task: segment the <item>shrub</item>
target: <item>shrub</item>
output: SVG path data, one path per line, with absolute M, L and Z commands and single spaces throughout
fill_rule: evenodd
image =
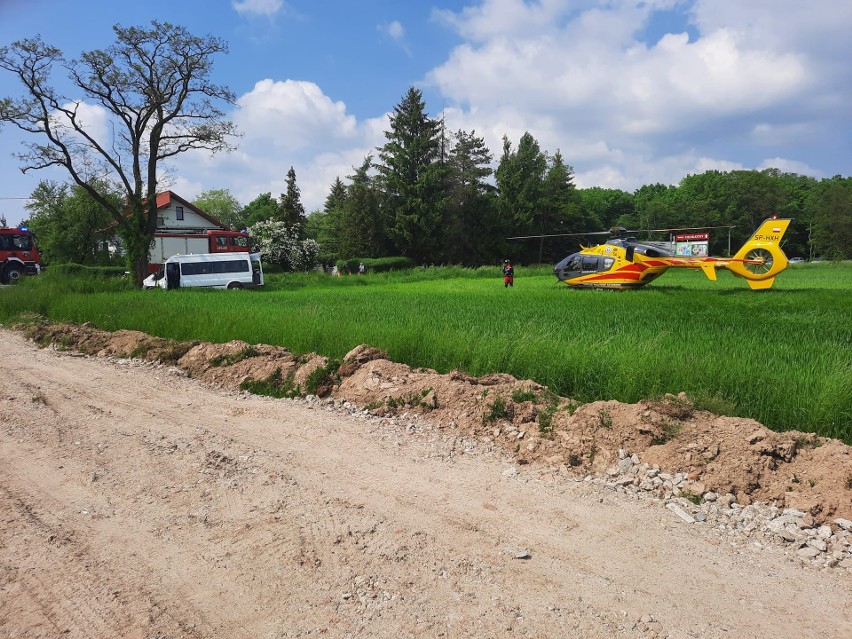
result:
M 251 346 L 247 346 L 236 353 L 230 354 L 221 354 L 214 357 L 209 361 L 210 366 L 218 367 L 221 366 L 229 366 L 246 359 L 259 356 L 260 354 L 257 349 Z
M 512 393 L 512 400 L 517 403 L 522 403 L 528 401 L 535 401 L 537 396 L 534 392 L 528 389 L 515 389 Z
M 240 389 L 258 395 L 263 395 L 278 398 L 295 398 L 303 396 L 300 386 L 294 386 L 294 373 L 290 372 L 286 378 L 282 378 L 282 372 L 280 368 L 276 368 L 276 370 L 263 380 L 247 379 L 240 384 Z
M 650 445 L 663 445 L 678 435 L 682 429 L 682 424 L 679 423 L 663 422 L 659 424 L 663 433 L 653 436 L 650 442 Z
M 255 224 L 247 229 L 251 244 L 252 250 L 260 252 L 265 260 L 280 265 L 284 271 L 289 272 L 311 271 L 318 265 L 319 246 L 314 239 L 300 240 L 298 227 L 288 226 L 283 222 L 271 220 L 266 220 Z
M 499 419 L 506 418 L 508 417 L 508 413 L 505 399 L 498 397 L 488 406 L 489 410 L 485 414 L 482 419 L 486 422 L 493 422 Z
M 308 376 L 305 382 L 306 390 L 307 394 L 323 396 L 330 392 L 331 388 L 338 379 L 337 372 L 340 365 L 340 361 L 335 359 L 329 359 L 325 366 L 314 369 Z
M 73 263 L 51 265 L 45 272 L 57 276 L 81 276 L 93 278 L 123 278 L 127 276 L 127 269 L 123 266 L 90 266 Z

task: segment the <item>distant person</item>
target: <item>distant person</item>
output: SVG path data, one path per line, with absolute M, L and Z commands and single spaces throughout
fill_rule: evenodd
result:
M 513 267 L 509 259 L 505 259 L 503 265 L 504 287 L 513 287 L 514 272 Z
M 359 275 L 364 275 L 365 273 L 365 266 L 363 262 L 362 261 L 359 265 L 359 267 L 358 271 Z

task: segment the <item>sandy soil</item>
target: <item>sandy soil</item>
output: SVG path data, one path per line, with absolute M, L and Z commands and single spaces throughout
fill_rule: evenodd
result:
M 554 415 L 553 434 L 523 445 L 509 443 L 513 425 L 529 424 L 534 406 L 515 406 L 509 423 L 473 428 L 483 420 L 462 397 L 454 410 L 447 398 L 456 387 L 473 387 L 482 411 L 483 390 L 519 383 L 515 380 L 446 379 L 439 396 L 407 407 L 435 418 L 403 421 L 323 409 L 322 404 L 257 397 L 212 385 L 223 366 L 189 367 L 204 345 L 176 349 L 182 367 L 154 367 L 36 346 L 16 332 L 1 331 L 0 348 L 0 637 L 176 638 L 181 637 L 755 637 L 852 637 L 852 580 L 847 570 L 815 570 L 772 550 L 717 534 L 707 526 L 690 526 L 661 505 L 624 496 L 546 465 L 569 446 L 582 447 L 590 423 L 597 422 L 596 461 L 584 459 L 585 471 L 613 456 L 606 437 L 620 430 L 626 408 L 610 402 Z M 830 442 L 796 451 L 750 422 L 743 438 L 772 463 L 748 470 L 767 484 L 773 469 L 807 455 L 834 451 L 829 470 L 809 456 L 810 473 L 844 474 L 848 451 Z M 426 372 L 402 371 L 362 351 L 358 365 L 343 371 L 336 393 L 371 388 L 397 398 Z M 646 455 L 684 448 L 713 484 L 713 462 L 726 456 L 709 442 L 690 448 L 680 431 L 675 441 L 643 447 Z M 846 496 L 839 488 L 825 499 L 810 496 L 813 514 L 847 515 Z M 642 407 L 637 419 L 647 431 L 662 427 L 656 409 L 674 412 L 672 406 Z M 667 417 L 688 429 L 697 417 L 685 414 Z M 644 446 L 639 431 L 616 444 Z

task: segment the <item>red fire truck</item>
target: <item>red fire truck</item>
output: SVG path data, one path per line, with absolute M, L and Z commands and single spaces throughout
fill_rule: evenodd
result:
M 32 233 L 25 227 L 18 228 L 0 228 L 0 284 L 15 284 L 24 274 L 35 275 L 42 271 L 41 257 Z
M 154 234 L 154 241 L 149 256 L 149 272 L 156 273 L 168 258 L 177 255 L 241 252 L 249 253 L 249 244 L 247 232 L 241 231 L 210 230 L 196 232 L 177 230 L 171 231 L 159 231 Z

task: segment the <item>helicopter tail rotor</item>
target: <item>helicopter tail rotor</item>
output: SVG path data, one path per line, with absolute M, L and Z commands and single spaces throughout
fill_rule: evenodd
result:
M 736 275 L 745 278 L 752 289 L 764 289 L 772 286 L 775 276 L 786 268 L 789 261 L 780 246 L 780 242 L 790 223 L 790 219 L 771 219 L 766 220 L 728 263 L 727 268 Z

